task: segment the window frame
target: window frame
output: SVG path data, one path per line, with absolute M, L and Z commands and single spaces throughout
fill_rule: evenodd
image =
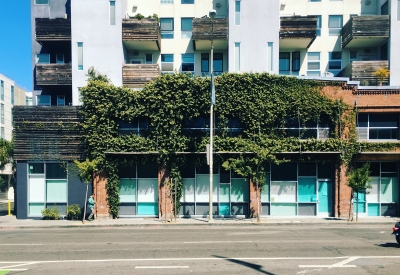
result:
M 328 22 L 329 36 L 341 36 L 341 31 L 343 27 L 343 15 L 329 15 L 328 18 Z M 335 18 L 339 19 L 339 26 L 333 26 L 335 27 L 330 26 L 335 22 L 331 22 L 331 19 L 333 19 Z
M 184 39 L 190 39 L 192 38 L 193 26 L 193 18 L 191 17 L 182 17 L 181 20 L 181 38 Z M 184 25 L 184 20 L 190 20 L 190 30 L 185 30 L 183 29 Z
M 116 1 L 114 0 L 110 0 L 109 3 L 109 24 L 112 25 L 116 25 Z
M 307 52 L 307 76 L 321 76 L 321 52 Z M 318 69 L 310 69 L 309 67 L 311 63 L 318 64 Z M 310 59 L 309 58 L 311 54 L 318 54 L 318 60 Z M 314 74 L 314 72 L 318 72 L 318 75 Z
M 1 124 L 4 124 L 5 122 L 5 106 L 2 102 L 0 105 L 0 118 Z
M 339 51 L 335 51 L 333 52 L 329 52 L 328 55 L 328 72 L 330 72 L 334 73 L 335 77 L 342 69 L 342 63 L 343 52 Z M 335 66 L 332 64 L 339 64 L 340 61 L 340 68 L 334 68 L 334 67 L 338 65 L 335 65 Z M 338 55 L 340 52 L 340 59 L 338 58 L 334 58 L 337 57 L 333 55 Z M 331 66 L 333 67 L 332 69 Z
M 167 18 L 160 18 L 160 25 L 161 39 L 174 39 L 174 19 L 173 17 L 169 17 Z M 170 20 L 170 22 L 172 26 L 172 28 L 170 29 L 163 30 L 163 21 L 167 21 L 165 20 Z
M 161 56 L 160 60 L 161 64 L 160 69 L 161 67 L 161 73 L 163 74 L 174 73 L 174 54 L 161 54 Z M 163 65 L 167 65 L 170 64 L 172 65 L 172 70 L 163 70 Z M 172 57 L 172 61 L 162 61 L 164 60 L 162 59 L 167 57 Z
M 399 113 L 357 113 L 356 123 L 356 127 L 357 135 L 358 140 L 378 141 L 389 140 L 399 140 Z M 397 118 L 394 123 L 397 123 L 397 126 L 371 126 L 371 116 L 376 116 L 375 119 L 380 115 L 391 115 Z M 373 134 L 376 131 L 376 135 L 379 135 L 379 130 L 383 131 L 384 130 L 389 130 L 393 131 L 389 134 L 393 136 L 392 138 L 371 138 L 371 130 Z M 389 121 L 384 121 L 381 123 L 386 123 Z
M 0 80 L 0 100 L 4 100 L 4 88 L 5 82 L 2 80 Z
M 77 42 L 77 51 L 78 63 L 77 61 L 78 65 L 78 71 L 83 71 L 84 66 L 83 63 L 84 63 L 83 60 L 83 42 Z
M 184 73 L 191 73 L 193 76 L 195 73 L 195 54 L 193 53 L 187 53 L 185 54 L 181 54 L 181 72 Z M 190 56 L 193 60 L 193 62 L 184 62 L 184 58 L 190 58 Z M 184 66 L 192 66 L 193 70 L 184 70 Z

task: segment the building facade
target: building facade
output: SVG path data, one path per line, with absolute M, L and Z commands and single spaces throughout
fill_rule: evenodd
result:
M 399 116 L 398 85 L 400 70 L 396 56 L 391 50 L 397 48 L 398 0 L 376 0 L 366 1 L 290 0 L 286 1 L 244 0 L 91 0 L 84 1 L 66 0 L 31 0 L 32 44 L 32 64 L 34 79 L 33 106 L 50 106 L 81 105 L 80 89 L 86 86 L 90 67 L 109 78 L 114 85 L 138 89 L 162 74 L 181 72 L 208 77 L 212 72 L 217 76 L 225 72 L 261 72 L 345 83 L 342 89 L 326 89 L 325 93 L 336 99 L 344 98 L 345 102 L 358 108 L 357 127 L 359 141 L 399 142 Z M 259 195 L 252 181 L 218 167 L 214 174 L 214 214 L 222 216 L 253 216 L 257 198 L 261 196 L 261 215 L 294 216 L 300 215 L 321 216 L 348 216 L 350 190 L 346 185 L 346 170 L 338 166 L 334 159 L 326 156 L 330 160 L 304 165 L 294 161 L 282 166 L 270 165 L 266 186 Z M 62 210 L 69 204 L 77 202 L 73 192 L 81 188 L 76 177 L 58 173 L 61 178 L 52 178 L 49 167 L 61 161 L 69 162 L 79 157 L 78 153 L 69 155 L 50 144 L 46 147 L 38 143 L 29 150 L 30 155 L 19 155 L 18 180 L 23 182 L 19 190 L 19 218 L 40 218 L 40 210 L 49 205 L 59 203 Z M 161 182 L 169 171 L 152 162 L 145 167 L 130 167 L 120 175 L 120 216 L 162 216 L 172 213 L 171 202 Z M 372 192 L 359 200 L 359 205 L 365 215 L 399 215 L 399 152 L 382 153 L 366 152 L 361 149 L 357 159 L 361 162 L 373 162 Z M 183 176 L 184 193 L 181 202 L 181 216 L 205 216 L 208 212 L 208 167 L 192 167 Z M 93 186 L 97 198 L 99 215 L 108 216 L 106 185 L 107 176 L 99 174 Z M 382 67 L 390 68 L 390 77 L 384 81 L 384 87 L 379 87 L 374 71 Z M 51 194 L 47 200 L 47 190 L 54 190 L 54 180 L 62 180 L 65 191 L 60 199 Z M 30 194 L 31 184 L 40 184 L 40 194 Z M 315 138 L 325 139 L 324 128 L 315 130 Z M 42 163 L 43 167 L 37 170 L 34 163 Z M 43 116 L 43 120 L 50 123 L 49 117 Z M 216 10 L 215 18 L 209 11 Z M 94 6 L 96 12 L 88 13 Z M 20 152 L 29 148 L 19 147 Z

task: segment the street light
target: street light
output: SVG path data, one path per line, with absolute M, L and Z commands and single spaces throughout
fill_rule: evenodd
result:
M 213 122 L 213 106 L 215 103 L 215 90 L 213 76 L 213 68 L 214 70 L 213 63 L 213 19 L 214 19 L 216 15 L 216 11 L 215 10 L 211 10 L 209 11 L 209 15 L 211 22 L 211 58 L 210 56 L 211 64 L 211 78 L 210 91 L 211 95 L 210 100 L 210 133 L 209 156 L 209 171 L 210 177 L 209 181 L 210 181 L 209 204 L 209 221 L 210 223 L 213 219 L 213 133 L 214 129 Z

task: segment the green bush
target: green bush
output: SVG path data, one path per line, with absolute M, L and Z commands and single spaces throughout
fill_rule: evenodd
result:
M 41 211 L 42 215 L 44 220 L 57 220 L 59 219 L 61 215 L 59 209 L 55 206 L 54 206 L 50 208 L 47 208 Z
M 74 205 L 69 205 L 67 208 L 67 219 L 70 220 L 80 220 L 81 216 L 81 209 L 79 205 L 77 204 L 72 204 Z

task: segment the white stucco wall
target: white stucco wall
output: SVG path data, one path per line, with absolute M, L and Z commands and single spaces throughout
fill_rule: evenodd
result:
M 116 10 L 115 25 L 110 25 L 110 0 L 86 0 L 84 1 L 71 1 L 72 20 L 71 25 L 72 39 L 71 43 L 72 53 L 71 57 L 72 61 L 72 81 L 73 105 L 80 105 L 78 88 L 86 85 L 87 81 L 87 73 L 89 68 L 92 67 L 101 74 L 105 74 L 115 86 L 122 86 L 122 80 L 123 53 L 122 42 L 122 7 L 126 5 L 124 0 L 116 0 Z M 83 70 L 78 70 L 78 42 L 83 42 Z
M 267 54 L 268 42 L 273 42 L 273 73 L 279 73 L 279 67 L 279 0 L 241 0 L 240 21 L 240 25 L 235 25 L 235 0 L 229 0 L 229 71 L 235 71 L 235 55 L 234 51 L 235 43 L 240 43 L 240 72 L 263 72 L 267 71 Z
M 395 0 L 389 0 L 390 4 L 389 10 L 390 12 L 390 29 L 389 54 L 390 78 L 390 86 L 400 86 L 400 60 L 396 53 L 398 53 L 396 50 L 400 48 L 400 34 L 399 36 L 400 28 L 400 21 L 397 20 L 398 16 L 397 12 L 399 3 L 399 1 Z

